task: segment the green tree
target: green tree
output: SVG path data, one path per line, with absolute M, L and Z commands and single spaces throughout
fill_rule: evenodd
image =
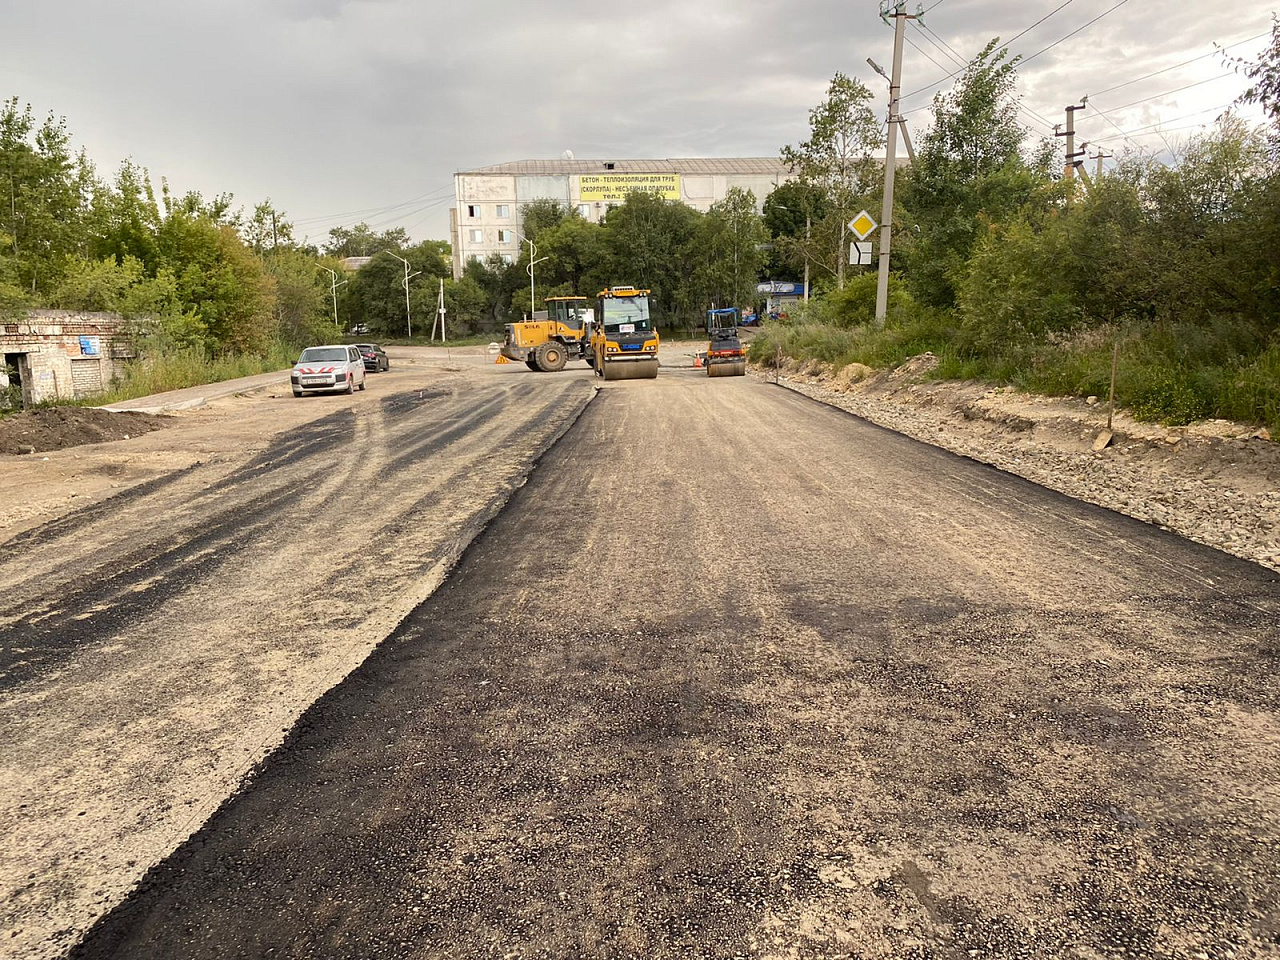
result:
M 826 99 L 809 112 L 810 137 L 796 146 L 784 146 L 781 156 L 804 186 L 815 188 L 828 204 L 829 214 L 814 226 L 813 236 L 823 242 L 827 255 L 823 259 L 832 265 L 839 286 L 843 284 L 847 251 L 845 225 L 857 209 L 868 202 L 881 185 L 883 174 L 871 153 L 883 144 L 878 119 L 871 106 L 872 94 L 862 83 L 838 72 L 828 87 Z
M 1025 160 L 1021 152 L 1026 133 L 1019 123 L 1015 94 L 1017 57 L 1013 58 L 993 39 L 965 70 L 951 91 L 934 96 L 935 125 L 922 139 L 915 164 L 906 172 L 896 200 L 904 212 L 894 217 L 907 228 L 894 238 L 902 237 L 895 250 L 915 296 L 930 305 L 947 307 L 955 303 L 956 285 L 963 277 L 971 250 L 985 222 L 1003 222 L 1014 216 L 1048 181 L 1048 171 Z
M 376 232 L 367 224 L 362 222 L 352 227 L 334 227 L 329 232 L 329 240 L 324 246 L 324 251 L 327 255 L 338 258 L 358 256 L 372 256 L 385 251 L 400 252 L 410 246 L 410 239 L 406 231 L 400 227 L 392 228 L 380 233 Z
M 767 236 L 753 193 L 734 187 L 728 190 L 724 199 L 713 205 L 706 216 L 700 219 L 695 247 L 698 258 L 697 283 L 701 300 L 707 304 L 746 307 L 755 300 L 755 286 L 763 260 L 762 246 Z
M 609 211 L 605 221 L 609 250 L 610 277 L 605 285 L 632 285 L 651 289 L 656 318 L 671 325 L 682 315 L 691 316 L 697 309 L 697 296 L 692 283 L 694 265 L 693 250 L 700 213 L 677 201 L 670 201 L 646 192 L 634 191 L 627 195 L 625 202 Z

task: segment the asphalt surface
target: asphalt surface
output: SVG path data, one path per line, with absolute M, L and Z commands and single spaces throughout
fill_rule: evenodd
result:
M 353 396 L 231 397 L 141 438 L 56 454 L 64 491 L 105 478 L 139 476 L 130 461 L 149 462 L 159 473 L 100 499 L 7 537 L 0 559 L 0 959 L 59 957 L 142 877 L 207 819 L 316 698 L 350 671 L 438 586 L 463 549 L 495 514 L 594 394 L 589 370 L 556 378 L 512 375 L 494 366 L 467 372 L 451 362 L 399 363 Z
M 665 368 L 658 380 L 608 384 L 464 557 L 450 579 L 348 678 L 313 705 L 253 779 L 72 952 L 75 958 L 298 957 L 1248 957 L 1280 954 L 1280 680 L 1280 586 L 1274 573 L 867 424 L 772 385 Z

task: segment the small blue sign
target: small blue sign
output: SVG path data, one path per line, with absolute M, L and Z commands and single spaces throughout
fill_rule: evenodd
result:
M 99 355 L 99 338 L 90 336 L 79 336 L 79 341 L 81 353 L 86 356 L 95 356 Z

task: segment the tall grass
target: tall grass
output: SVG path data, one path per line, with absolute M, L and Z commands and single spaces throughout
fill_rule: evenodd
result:
M 264 355 L 242 354 L 210 358 L 200 349 L 175 349 L 152 352 L 126 364 L 122 374 L 113 381 L 105 393 L 91 399 L 94 404 L 108 404 L 164 392 L 284 369 L 291 367 L 297 357 L 297 348 L 290 344 L 274 342 Z
M 800 360 L 814 359 L 840 367 L 855 362 L 882 369 L 894 367 L 910 357 L 928 351 L 940 357 L 933 378 L 976 380 L 1053 396 L 1105 396 L 1109 388 L 1113 347 L 1120 343 L 1116 401 L 1141 419 L 1181 426 L 1198 419 L 1219 418 L 1264 424 L 1274 433 L 1280 434 L 1280 341 L 1267 342 L 1262 333 L 1246 323 L 1224 320 L 1212 325 L 1134 321 L 1085 329 L 1073 335 L 1018 342 L 978 343 L 954 322 L 952 314 L 914 306 L 900 313 L 879 330 L 870 325 L 847 327 L 818 323 L 772 326 L 762 331 L 751 344 L 751 358 L 759 363 L 772 364 L 780 345 L 784 356 Z

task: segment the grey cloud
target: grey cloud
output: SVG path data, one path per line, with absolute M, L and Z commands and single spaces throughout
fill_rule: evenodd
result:
M 130 153 L 181 189 L 232 190 L 245 204 L 268 195 L 293 215 L 308 221 L 340 211 L 388 206 L 428 193 L 448 193 L 454 170 L 512 159 L 555 156 L 568 147 L 585 156 L 770 155 L 805 136 L 807 116 L 837 69 L 860 78 L 880 96 L 885 85 L 864 63 L 869 55 L 888 67 L 893 31 L 880 22 L 874 1 L 672 0 L 603 6 L 596 0 L 449 3 L 402 0 L 291 0 L 188 3 L 75 1 L 27 5 L 12 16 L 0 41 L 0 89 L 66 115 L 72 131 L 104 169 Z M 1208 0 L 1155 4 L 1133 1 L 1020 70 L 1025 105 L 1055 123 L 1070 100 L 1206 51 L 1212 38 L 1225 42 L 1266 28 L 1266 7 L 1237 4 L 1229 21 Z M 925 18 L 931 30 L 964 57 L 972 56 L 993 36 L 1011 37 L 1056 5 L 1005 0 L 945 0 Z M 1133 126 L 1230 99 L 1244 84 L 1221 82 L 1117 113 L 1116 122 Z M 1017 52 L 1032 53 L 1107 9 L 1115 0 L 1077 0 L 1016 43 Z M 912 91 L 950 71 L 949 59 L 928 35 L 913 27 L 910 36 L 947 70 L 907 47 L 903 89 Z M 1222 70 L 1209 59 L 1101 99 L 1113 107 Z M 420 235 L 445 236 L 444 206 L 416 213 Z M 912 129 L 923 130 L 928 112 L 912 114 Z M 1115 128 L 1092 117 L 1091 135 Z M 924 93 L 906 106 L 929 103 Z

